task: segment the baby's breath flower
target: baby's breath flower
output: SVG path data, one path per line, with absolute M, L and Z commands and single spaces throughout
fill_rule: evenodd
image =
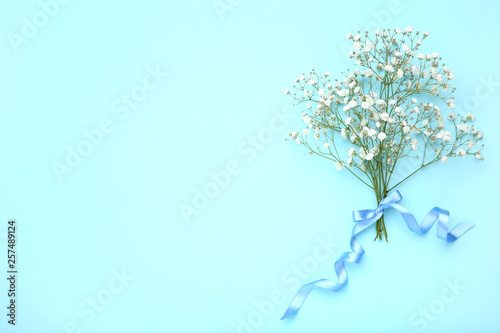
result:
M 458 130 L 465 133 L 469 133 L 469 125 L 464 123 L 461 123 L 456 126 Z
M 472 113 L 467 113 L 466 118 L 466 120 L 470 121 L 474 121 L 475 117 Z

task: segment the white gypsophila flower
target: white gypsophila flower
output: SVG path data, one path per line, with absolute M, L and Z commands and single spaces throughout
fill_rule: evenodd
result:
M 416 98 L 412 98 L 411 101 L 414 105 L 415 104 L 417 103 L 417 99 Z
M 353 41 L 358 41 L 362 38 L 361 37 L 360 35 L 356 35 L 356 37 L 355 35 L 353 39 L 355 40 Z
M 418 145 L 418 141 L 417 139 L 413 139 L 411 143 L 411 148 L 412 150 L 416 150 Z
M 349 157 L 346 162 L 346 167 L 351 167 L 353 165 L 354 161 L 355 160 L 351 157 Z
M 434 67 L 433 66 L 430 70 L 431 76 L 432 78 L 436 78 L 437 72 L 436 68 Z
M 436 135 L 437 140 L 438 139 L 442 139 L 447 142 L 451 141 L 451 132 L 442 130 Z
M 342 128 L 341 131 L 341 137 L 342 137 L 347 140 L 348 136 L 348 134 L 345 128 Z
M 323 148 L 327 149 L 327 147 L 328 149 L 330 144 L 328 143 L 324 143 Z
M 397 115 L 401 117 L 405 117 L 406 114 L 405 113 L 402 108 L 398 106 L 398 108 L 397 106 L 394 110 Z
M 324 89 L 320 89 L 319 88 L 318 93 L 320 96 L 324 96 L 325 94 L 325 90 Z
M 364 159 L 367 153 L 366 149 L 363 147 L 362 146 L 359 150 L 359 155 L 360 159 Z
M 449 100 L 447 103 L 448 107 L 449 108 L 451 109 L 455 107 L 455 104 L 453 100 Z
M 457 155 L 460 157 L 464 157 L 466 156 L 466 152 L 465 150 L 460 148 L 460 149 L 457 150 Z
M 452 113 L 448 114 L 448 119 L 450 120 L 454 120 L 456 118 L 456 114 L 455 113 Z
M 347 149 L 347 152 L 349 156 L 355 156 L 356 152 L 356 149 L 354 148 L 351 148 Z
M 368 127 L 365 126 L 359 133 L 359 137 L 362 139 L 366 137 L 367 135 L 368 137 L 368 129 L 369 131 Z
M 467 146 L 468 149 L 472 149 L 474 146 L 474 142 L 470 141 L 468 141 Z
M 394 69 L 392 65 L 388 64 L 386 65 L 385 65 L 384 69 L 388 72 L 394 72 Z
M 448 158 L 446 155 L 441 157 L 441 162 L 445 163 L 448 159 Z
M 460 129 L 460 131 L 465 133 L 469 133 L 469 126 L 470 125 L 461 123 L 456 126 L 459 131 Z
M 306 107 L 307 109 L 311 109 L 312 105 L 311 107 L 311 104 L 307 104 Z
M 355 50 L 360 50 L 361 48 L 361 43 L 357 42 L 355 42 L 354 41 L 353 46 Z
M 372 160 L 374 156 L 374 154 L 370 152 L 371 153 L 366 154 L 365 159 L 368 160 Z
M 328 72 L 324 72 L 324 76 L 327 77 L 331 76 L 330 75 L 330 73 Z
M 421 53 L 420 52 L 417 56 L 417 58 L 421 60 L 425 58 L 425 54 Z
M 467 113 L 466 118 L 466 120 L 470 121 L 474 121 L 475 117 L 472 113 Z
M 345 119 L 345 123 L 348 125 L 350 125 L 352 121 L 352 119 L 353 118 L 349 117 Z
M 400 80 L 404 75 L 404 71 L 402 69 L 398 69 L 397 72 L 397 76 Z
M 411 131 L 411 127 L 407 125 L 403 127 L 403 131 L 406 135 L 407 134 Z
M 481 159 L 482 157 L 482 156 L 481 152 L 477 151 L 475 154 L 476 159 Z
M 389 114 L 385 112 L 384 112 L 380 114 L 380 119 L 383 121 L 388 121 L 389 119 Z
M 318 83 L 313 79 L 312 79 L 308 81 L 309 84 L 314 86 L 315 85 Z
M 476 135 L 476 136 L 478 139 L 482 139 L 483 137 L 483 133 L 480 131 L 478 131 Z
M 343 90 L 339 90 L 336 92 L 338 96 L 343 97 L 349 94 L 349 90 L 347 89 L 341 89 Z
M 373 48 L 374 50 L 374 44 L 369 41 L 366 41 L 364 50 L 362 51 L 366 52 L 370 52 Z
M 285 89 L 285 95 L 286 95 L 290 94 L 290 90 L 289 89 Z
M 298 137 L 295 141 L 298 143 L 296 144 L 301 144 L 301 141 Z
M 343 166 L 344 166 L 342 162 L 337 162 L 335 165 L 337 170 L 340 171 L 342 170 Z
M 353 37 L 354 36 L 350 33 L 349 32 L 346 36 L 347 39 L 352 39 Z
M 306 135 L 310 134 L 310 130 L 306 129 L 303 129 L 302 131 L 302 135 L 304 136 L 308 136 Z
M 384 132 L 380 132 L 377 136 L 377 138 L 381 141 L 383 141 L 387 136 Z

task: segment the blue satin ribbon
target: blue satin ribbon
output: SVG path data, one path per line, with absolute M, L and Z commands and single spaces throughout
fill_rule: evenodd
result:
M 347 273 L 345 267 L 345 263 L 359 263 L 365 251 L 356 239 L 355 236 L 370 226 L 383 216 L 385 208 L 393 208 L 400 213 L 411 231 L 419 233 L 426 233 L 437 220 L 437 237 L 445 241 L 450 242 L 455 241 L 472 228 L 474 224 L 465 224 L 461 223 L 448 232 L 449 216 L 449 212 L 436 206 L 429 212 L 420 225 L 415 218 L 408 210 L 397 203 L 403 199 L 399 191 L 394 191 L 385 198 L 381 200 L 377 208 L 372 210 L 363 210 L 353 211 L 353 218 L 356 223 L 353 229 L 350 244 L 352 252 L 344 252 L 335 263 L 335 269 L 337 276 L 339 282 L 326 279 L 321 279 L 304 285 L 299 290 L 281 319 L 282 320 L 296 315 L 307 297 L 314 287 L 318 287 L 333 292 L 337 292 L 343 288 L 348 282 Z

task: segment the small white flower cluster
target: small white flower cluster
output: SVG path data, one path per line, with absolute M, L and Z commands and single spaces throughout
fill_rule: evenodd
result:
M 290 138 L 310 149 L 310 154 L 316 154 L 335 161 L 337 170 L 355 168 L 366 174 L 369 182 L 374 183 L 374 177 L 382 177 L 388 185 L 398 159 L 405 157 L 421 158 L 416 154 L 419 149 L 423 155 L 422 168 L 437 161 L 445 162 L 450 157 L 473 155 L 478 159 L 482 159 L 481 148 L 475 148 L 484 135 L 474 128 L 475 115 L 469 113 L 464 116 L 450 112 L 444 117 L 436 99 L 451 109 L 455 107 L 453 94 L 455 90 L 449 83 L 455 78 L 453 72 L 443 63 L 438 53 L 425 54 L 418 52 L 422 42 L 429 34 L 416 31 L 411 26 L 404 29 L 385 30 L 345 36 L 353 42 L 353 50 L 350 54 L 359 68 L 342 74 L 344 78 L 332 80 L 328 72 L 318 73 L 314 70 L 295 79 L 293 87 L 297 92 L 293 93 L 287 88 L 284 93 L 292 96 L 296 104 L 307 103 L 302 115 L 305 127 L 301 132 L 290 132 Z M 346 151 L 347 157 L 340 156 L 341 151 Z M 338 141 L 337 134 L 344 140 Z

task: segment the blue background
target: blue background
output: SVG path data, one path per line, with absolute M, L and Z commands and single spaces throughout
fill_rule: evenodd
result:
M 2 40 L 0 44 L 0 149 L 2 156 L 0 184 L 0 247 L 6 252 L 7 219 L 17 219 L 19 270 L 17 327 L 8 326 L 4 313 L 0 325 L 5 332 L 244 332 L 444 332 L 499 332 L 498 304 L 500 268 L 499 241 L 500 226 L 494 212 L 498 205 L 499 155 L 494 151 L 499 138 L 498 98 L 500 94 L 499 45 L 497 41 L 498 1 L 411 1 L 217 1 L 70 1 L 48 9 L 53 15 L 45 21 L 38 1 L 3 2 L 0 6 Z M 334 77 L 354 64 L 345 55 L 351 44 L 343 36 L 359 29 L 403 28 L 410 25 L 431 32 L 421 49 L 428 53 L 438 52 L 455 74 L 457 110 L 476 113 L 477 127 L 485 132 L 484 162 L 468 159 L 430 166 L 400 187 L 404 205 L 420 219 L 435 205 L 450 210 L 452 223 L 473 222 L 477 227 L 453 245 L 437 240 L 434 227 L 427 235 L 414 235 L 394 212 L 387 215 L 389 242 L 373 242 L 373 229 L 358 237 L 367 252 L 360 265 L 348 265 L 350 284 L 338 295 L 314 290 L 295 319 L 278 321 L 300 284 L 320 278 L 334 278 L 333 262 L 348 248 L 352 226 L 351 211 L 375 206 L 374 195 L 345 171 L 337 172 L 332 162 L 305 155 L 305 148 L 284 140 L 290 131 L 301 129 L 300 111 L 283 92 L 297 76 L 310 70 L 329 71 Z M 86 139 L 82 132 L 97 129 L 104 118 L 114 126 L 78 165 L 58 179 L 52 164 L 65 162 L 68 147 L 74 149 Z M 196 214 L 184 219 L 180 207 L 192 206 L 196 191 L 212 185 L 211 173 L 224 171 L 228 165 L 233 173 Z M 121 95 L 140 91 L 144 80 L 153 85 L 148 71 L 169 72 L 126 117 Z M 11 40 L 36 19 L 37 30 L 17 44 Z M 4 278 L 0 288 L 2 309 L 7 305 L 7 282 Z M 115 276 L 124 273 L 129 279 L 120 283 Z M 259 136 L 258 149 L 251 147 L 252 139 Z M 99 312 L 89 306 L 97 298 Z M 280 121 L 275 112 L 287 115 Z

